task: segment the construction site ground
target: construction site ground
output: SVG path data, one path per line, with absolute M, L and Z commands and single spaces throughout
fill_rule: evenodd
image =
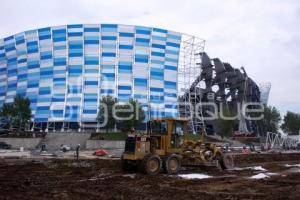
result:
M 232 170 L 221 171 L 217 169 L 183 169 L 179 175 L 168 175 L 162 174 L 155 176 L 149 176 L 138 173 L 126 173 L 122 172 L 119 159 L 114 159 L 82 158 L 78 161 L 72 157 L 66 158 L 20 158 L 16 159 L 12 158 L 0 158 L 0 199 L 70 199 L 74 200 L 79 199 L 128 199 L 132 200 L 139 199 L 235 199 L 300 199 L 300 153 L 291 153 L 289 154 L 265 154 L 235 155 L 236 167 Z

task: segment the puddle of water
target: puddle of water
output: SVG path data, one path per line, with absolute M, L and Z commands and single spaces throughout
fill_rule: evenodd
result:
M 126 174 L 122 176 L 124 177 L 128 177 L 132 179 L 134 179 L 136 176 L 136 174 Z
M 295 164 L 289 165 L 291 164 L 286 164 L 283 166 L 288 167 L 295 167 L 300 168 L 300 164 Z
M 269 176 L 264 173 L 260 173 L 256 175 L 250 177 L 250 179 L 263 179 L 270 178 L 270 176 Z
M 247 170 L 264 171 L 268 171 L 266 169 L 261 166 L 255 166 L 251 167 L 244 167 L 242 168 L 236 167 L 230 170 L 236 171 Z
M 266 175 L 271 176 L 281 175 L 279 173 L 275 173 L 269 172 L 267 173 L 266 174 Z
M 178 176 L 184 179 L 202 179 L 211 178 L 213 177 L 205 174 L 181 174 L 179 175 Z
M 253 166 L 255 167 L 251 167 L 249 168 L 257 171 L 268 171 L 266 169 L 261 166 Z

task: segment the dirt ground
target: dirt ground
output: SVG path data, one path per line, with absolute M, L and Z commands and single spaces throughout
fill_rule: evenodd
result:
M 200 179 L 185 179 L 178 176 L 172 176 L 161 174 L 157 176 L 149 176 L 141 174 L 128 174 L 121 172 L 119 160 L 104 160 L 96 159 L 82 160 L 78 161 L 69 159 L 50 159 L 28 160 L 23 159 L 9 160 L 0 160 L 0 199 L 70 199 L 74 200 L 81 199 L 128 199 L 132 200 L 139 199 L 221 199 L 300 199 L 300 166 L 292 164 L 300 164 L 300 154 L 285 155 L 281 154 L 273 155 L 261 155 L 243 155 L 235 156 L 237 167 L 233 170 L 228 171 L 210 170 L 206 170 L 182 171 L 181 174 L 185 174 L 192 173 L 209 175 L 212 178 Z M 271 173 L 268 178 L 262 179 L 250 179 L 251 176 L 266 172 Z

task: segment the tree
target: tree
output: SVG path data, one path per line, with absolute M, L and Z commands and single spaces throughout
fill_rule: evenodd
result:
M 284 117 L 283 122 L 283 124 L 281 126 L 282 130 L 290 134 L 297 133 L 299 132 L 300 128 L 300 114 L 296 113 L 295 113 L 288 111 Z
M 219 134 L 222 138 L 231 136 L 234 130 L 235 124 L 236 126 L 237 120 L 235 119 L 224 119 L 221 115 L 220 113 L 219 113 L 217 121 L 217 126 Z M 223 116 L 231 118 L 235 118 L 236 114 L 233 110 L 227 107 L 223 109 Z
M 21 129 L 25 129 L 28 124 L 30 120 L 31 116 L 30 100 L 28 98 L 17 95 L 17 96 L 14 97 L 14 102 L 12 103 L 5 103 L 2 108 L 0 113 L 1 117 L 5 118 L 8 122 L 13 124 L 13 126 L 18 128 Z
M 31 116 L 30 100 L 28 98 L 17 95 L 18 96 L 15 96 L 13 105 L 14 117 L 14 125 L 20 129 L 24 128 L 25 130 L 26 125 L 29 123 Z
M 116 107 L 117 113 L 116 112 L 117 117 L 123 118 L 124 120 L 120 120 L 120 121 L 122 125 L 122 129 L 125 131 L 130 131 L 132 127 L 133 128 L 136 129 L 141 122 L 145 119 L 145 113 L 141 105 L 137 100 L 131 99 L 130 99 L 128 103 L 123 105 L 119 105 Z M 126 119 L 125 120 L 124 118 L 128 118 Z
M 114 128 L 116 124 L 116 121 L 114 117 L 113 116 L 113 106 L 117 103 L 117 99 L 109 95 L 107 95 L 100 100 L 99 111 L 97 118 L 97 121 L 101 124 L 105 123 L 104 126 L 106 130 L 106 133 L 110 132 L 108 131 Z
M 5 121 L 10 122 L 12 121 L 14 111 L 13 110 L 13 104 L 11 103 L 4 103 L 0 112 L 0 117 L 3 119 L 5 119 Z
M 269 106 L 265 106 L 264 109 L 264 117 L 260 122 L 263 133 L 271 132 L 273 133 L 277 133 L 279 128 L 279 124 L 281 120 L 281 118 L 280 113 L 276 107 Z

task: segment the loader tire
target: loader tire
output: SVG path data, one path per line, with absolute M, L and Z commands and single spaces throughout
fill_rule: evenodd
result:
M 126 172 L 130 171 L 130 169 L 128 161 L 126 160 L 121 159 L 121 163 L 122 169 L 125 173 Z
M 223 170 L 229 169 L 233 169 L 234 167 L 234 161 L 232 156 L 228 154 L 224 154 L 220 159 L 220 165 Z
M 147 155 L 146 155 L 142 161 L 141 166 L 141 171 L 149 175 L 158 175 L 156 174 L 160 173 L 162 167 L 162 163 L 161 159 L 158 155 L 154 155 L 151 154 Z
M 178 155 L 174 154 L 173 154 L 169 156 L 164 160 L 164 170 L 166 174 L 178 174 L 181 168 L 181 159 Z
M 136 165 L 135 165 L 129 161 L 124 159 L 121 159 L 122 170 L 125 172 L 135 172 L 136 170 Z

